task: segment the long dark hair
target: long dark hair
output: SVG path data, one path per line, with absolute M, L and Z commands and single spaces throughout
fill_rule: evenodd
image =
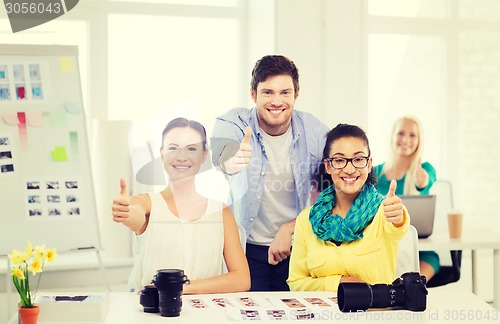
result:
M 368 154 L 371 155 L 371 152 L 368 139 L 365 132 L 358 126 L 346 124 L 339 124 L 327 133 L 325 147 L 324 147 L 322 160 L 329 158 L 330 148 L 333 142 L 339 139 L 347 137 L 359 138 L 365 142 L 368 149 Z M 316 174 L 313 181 L 313 185 L 317 191 L 321 191 L 334 184 L 330 176 L 326 171 L 324 163 L 320 163 Z M 369 174 L 366 182 L 370 183 L 376 186 L 377 182 L 373 167 Z

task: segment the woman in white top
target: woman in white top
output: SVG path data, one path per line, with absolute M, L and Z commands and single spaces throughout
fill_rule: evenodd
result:
M 240 241 L 237 225 L 230 209 L 222 203 L 208 199 L 197 192 L 195 186 L 195 177 L 207 156 L 206 137 L 205 129 L 200 123 L 182 118 L 176 118 L 167 124 L 162 134 L 161 156 L 164 168 L 169 177 L 169 185 L 160 193 L 148 193 L 128 196 L 124 178 L 120 180 L 121 194 L 113 200 L 112 208 L 114 221 L 125 225 L 138 236 L 138 251 L 129 283 L 135 289 L 141 289 L 144 285 L 149 284 L 158 269 L 169 268 L 182 269 L 191 282 L 184 286 L 184 294 L 217 293 L 247 291 L 250 286 L 249 268 Z M 223 273 L 223 260 L 227 267 L 227 273 Z

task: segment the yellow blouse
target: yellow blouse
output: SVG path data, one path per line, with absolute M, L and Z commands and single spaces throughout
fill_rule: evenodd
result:
M 290 262 L 289 276 L 287 283 L 292 291 L 337 291 L 341 275 L 356 277 L 370 284 L 382 283 L 391 284 L 395 278 L 396 262 L 398 251 L 398 242 L 406 235 L 409 223 L 409 215 L 404 207 L 404 225 L 398 228 L 386 220 L 383 210 L 383 205 L 381 204 L 371 224 L 365 228 L 362 239 L 337 246 L 333 243 L 321 240 L 313 233 L 309 217 L 310 207 L 302 211 L 297 218 L 295 228 L 293 245 Z

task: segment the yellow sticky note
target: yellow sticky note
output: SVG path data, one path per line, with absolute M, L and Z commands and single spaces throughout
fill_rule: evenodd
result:
M 66 148 L 63 146 L 56 146 L 52 152 L 51 151 L 52 159 L 52 160 L 58 162 L 63 161 L 67 161 L 67 157 Z
M 59 63 L 61 72 L 66 73 L 70 73 L 75 71 L 75 62 L 73 57 L 60 57 L 59 59 Z

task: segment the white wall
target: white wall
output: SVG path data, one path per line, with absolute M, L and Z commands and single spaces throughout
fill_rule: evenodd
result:
M 91 130 L 92 136 L 91 140 L 92 152 L 91 152 L 97 212 L 99 216 L 99 226 L 101 241 L 103 248 L 102 254 L 104 258 L 122 258 L 131 256 L 132 236 L 129 230 L 125 226 L 116 223 L 112 220 L 111 209 L 112 200 L 120 193 L 120 185 L 119 181 L 120 177 L 124 177 L 128 185 L 128 189 L 131 189 L 132 179 L 132 175 L 128 141 L 128 136 L 132 125 L 132 121 L 108 121 L 95 119 L 91 125 Z
M 317 0 L 313 1 L 301 0 L 277 0 L 276 31 L 276 52 L 286 55 L 295 61 L 299 69 L 301 88 L 301 92 L 296 108 L 307 111 L 324 120 L 328 127 L 332 128 L 339 123 L 350 123 L 366 127 L 368 122 L 368 116 L 364 99 L 361 52 L 362 48 L 362 2 L 358 0 Z

